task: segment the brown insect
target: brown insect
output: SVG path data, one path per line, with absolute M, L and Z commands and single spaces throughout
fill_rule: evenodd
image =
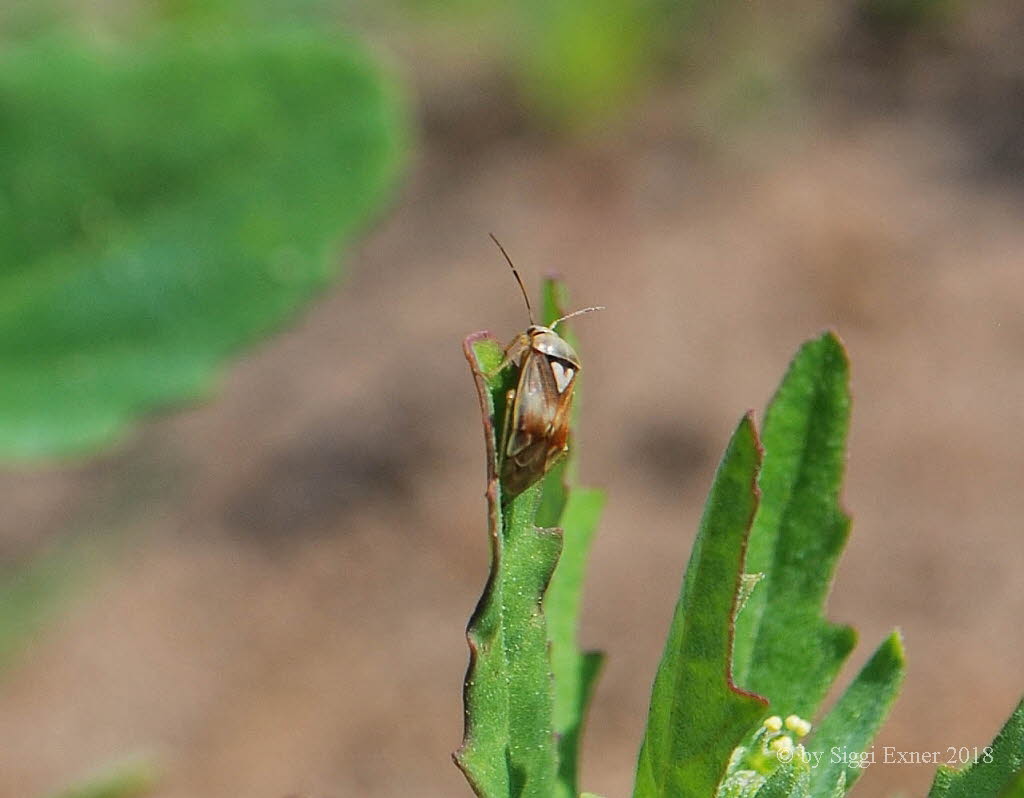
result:
M 602 307 L 588 307 L 559 318 L 548 327 L 536 324 L 526 289 L 512 261 L 498 240 L 491 234 L 492 239 L 508 262 L 523 294 L 530 320 L 530 326 L 506 347 L 501 363 L 487 376 L 492 377 L 513 363 L 519 369 L 517 387 L 506 392 L 505 419 L 498 450 L 500 475 L 507 499 L 519 494 L 547 473 L 567 452 L 570 423 L 570 413 L 576 379 L 581 367 L 579 357 L 572 348 L 555 330 L 558 324 L 578 315 L 606 308 Z

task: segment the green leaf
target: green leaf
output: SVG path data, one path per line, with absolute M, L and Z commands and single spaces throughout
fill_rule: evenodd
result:
M 548 670 L 534 672 L 542 685 L 555 685 L 549 715 L 541 714 L 533 719 L 557 739 L 557 780 L 552 786 L 550 795 L 573 798 L 577 795 L 579 748 L 582 725 L 602 659 L 599 653 L 579 651 L 576 640 L 586 559 L 603 503 L 603 496 L 598 491 L 570 490 L 568 484 L 572 471 L 568 457 L 548 473 L 538 488 L 542 495 L 533 520 L 534 525 L 563 528 L 547 530 L 548 534 L 561 536 L 563 546 L 560 560 L 542 600 L 550 644 Z M 513 369 L 496 376 L 488 385 L 478 382 L 484 372 L 490 373 L 501 361 L 501 349 L 497 342 L 472 339 L 473 356 L 471 361 L 484 403 L 491 478 L 497 473 L 497 465 L 491 453 L 497 442 L 494 438 L 505 411 L 505 396 L 516 376 Z M 564 287 L 557 281 L 549 278 L 544 284 L 541 321 L 548 324 L 563 314 Z M 481 722 L 476 713 L 483 704 L 471 701 L 467 686 L 467 732 Z M 497 584 L 508 575 L 503 572 L 510 564 L 509 557 L 497 560 L 501 567 L 492 573 L 491 584 Z M 490 785 L 473 784 L 478 791 L 496 787 L 499 791 L 505 787 L 505 779 L 493 778 Z M 502 518 L 500 500 L 497 506 L 499 520 L 507 526 L 507 515 L 519 503 L 517 498 Z M 520 687 L 536 692 L 525 679 Z M 517 618 L 507 617 L 508 623 L 517 624 Z M 517 699 L 511 694 L 508 699 L 514 703 Z M 571 338 L 567 330 L 559 331 Z M 496 495 L 501 485 L 496 483 Z
M 990 746 L 991 750 L 972 763 L 959 770 L 942 765 L 937 771 L 928 798 L 998 798 L 1004 790 L 1014 787 L 1014 777 L 1019 771 L 1024 770 L 1024 699 L 1017 706 Z
M 718 469 L 696 539 L 662 659 L 655 680 L 647 726 L 639 758 L 634 798 L 672 798 L 714 795 L 734 749 L 764 713 L 766 701 L 737 689 L 731 682 L 732 621 L 738 597 L 747 537 L 757 504 L 754 484 L 761 458 L 753 422 L 748 415 L 738 425 Z
M 500 429 L 505 393 L 514 377 L 507 368 L 488 381 L 485 376 L 500 363 L 503 348 L 495 341 L 476 334 L 466 340 L 465 351 L 473 372 L 481 405 L 487 451 L 489 526 L 491 545 L 491 574 L 467 631 L 471 657 L 464 688 L 465 732 L 462 747 L 455 753 L 455 760 L 480 798 L 550 798 L 556 786 L 558 763 L 553 720 L 554 698 L 545 619 L 540 607 L 562 546 L 559 530 L 539 529 L 533 524 L 543 486 L 540 481 L 503 505 L 497 463 L 495 429 Z
M 765 455 L 759 483 L 763 498 L 751 532 L 746 562 L 747 571 L 767 574 L 737 618 L 733 672 L 736 683 L 769 699 L 771 707 L 784 716 L 792 713 L 811 718 L 855 643 L 854 630 L 825 621 L 822 609 L 831 583 L 833 571 L 848 534 L 849 520 L 837 503 L 845 459 L 845 442 L 849 418 L 848 363 L 840 341 L 830 332 L 802 346 L 767 411 L 763 436 Z
M 806 748 L 811 752 L 820 752 L 819 764 L 811 774 L 812 795 L 825 795 L 842 779 L 844 785 L 851 786 L 861 774 L 862 768 L 848 766 L 842 761 L 834 762 L 830 752 L 834 750 L 858 754 L 866 750 L 876 734 L 896 697 L 905 674 L 905 661 L 902 643 L 898 632 L 894 631 L 879 647 L 817 728 Z
M 1021 770 L 1013 776 L 1007 786 L 1000 794 L 1000 798 L 1024 798 L 1024 770 Z
M 808 763 L 800 757 L 795 757 L 792 761 L 784 763 L 775 770 L 757 794 L 757 798 L 809 798 L 812 794 L 810 787 L 810 768 Z
M 554 726 L 558 736 L 559 762 L 559 785 L 553 795 L 574 798 L 578 793 L 578 768 L 580 737 L 586 712 L 603 659 L 600 652 L 580 652 L 576 639 L 587 554 L 604 504 L 604 497 L 600 491 L 577 489 L 571 491 L 561 522 L 563 533 L 563 551 L 544 600 L 544 607 L 551 644 L 551 667 L 554 678 Z
M 336 275 L 339 253 L 382 204 L 397 173 L 403 146 L 404 125 L 395 90 L 361 48 L 337 37 L 308 33 L 276 33 L 250 37 L 166 38 L 127 48 L 96 49 L 70 39 L 6 47 L 0 55 L 0 434 L 0 457 L 26 459 L 84 451 L 111 440 L 128 422 L 147 410 L 210 393 L 219 365 L 245 345 L 280 325 Z
M 156 788 L 157 776 L 152 763 L 144 759 L 134 759 L 116 765 L 85 781 L 53 795 L 52 798 L 138 798 L 153 792 Z

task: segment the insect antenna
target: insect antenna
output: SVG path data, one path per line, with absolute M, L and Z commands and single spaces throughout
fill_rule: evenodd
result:
M 555 321 L 550 325 L 550 329 L 554 330 L 558 324 L 573 317 L 587 313 L 597 311 L 606 310 L 606 306 L 596 306 L 592 307 L 589 307 L 575 311 L 560 318 Z
M 499 249 L 511 268 L 517 282 L 520 288 L 526 304 L 531 325 L 535 324 L 532 312 L 532 308 L 529 297 L 522 280 L 511 259 L 502 245 L 494 235 L 493 233 L 489 233 L 489 236 Z

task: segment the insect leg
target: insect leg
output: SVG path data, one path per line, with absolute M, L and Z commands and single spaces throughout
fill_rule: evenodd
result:
M 505 348 L 502 360 L 497 367 L 490 371 L 484 373 L 483 375 L 486 380 L 491 380 L 509 365 L 517 361 L 523 353 L 530 345 L 530 340 L 528 336 L 524 334 L 520 334 Z
M 513 411 L 516 394 L 516 389 L 509 389 L 505 395 L 504 419 L 503 419 L 501 436 L 498 442 L 497 459 L 498 473 L 502 473 L 504 461 L 507 455 L 508 444 L 511 433 L 514 413 Z

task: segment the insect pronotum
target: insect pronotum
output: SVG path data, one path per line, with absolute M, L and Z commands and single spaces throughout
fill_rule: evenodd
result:
M 581 309 L 557 319 L 549 327 L 536 324 L 527 291 L 510 257 L 495 236 L 490 235 L 508 263 L 522 292 L 528 311 L 530 326 L 516 337 L 505 349 L 501 363 L 489 376 L 493 376 L 510 365 L 518 366 L 517 386 L 506 393 L 504 422 L 498 448 L 499 471 L 506 499 L 519 494 L 546 474 L 567 452 L 572 401 L 575 385 L 581 366 L 579 357 L 572 348 L 555 330 L 562 321 L 585 313 L 606 309 L 600 306 Z

